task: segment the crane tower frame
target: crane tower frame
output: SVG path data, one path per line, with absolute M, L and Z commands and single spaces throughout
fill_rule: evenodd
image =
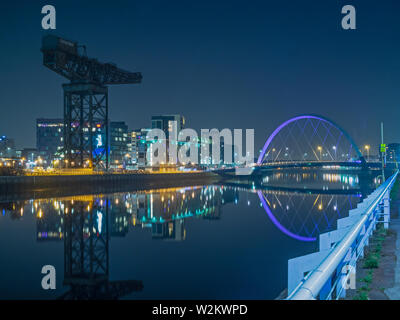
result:
M 73 42 L 51 34 L 43 37 L 42 42 L 43 63 L 46 67 L 69 80 L 71 83 L 63 84 L 64 98 L 64 145 L 62 154 L 64 155 L 63 167 L 74 168 L 88 167 L 97 170 L 107 171 L 109 167 L 110 140 L 109 133 L 109 124 L 108 85 L 119 84 L 134 84 L 141 83 L 142 77 L 141 72 L 131 72 L 118 68 L 114 63 L 102 63 L 95 59 L 86 56 L 86 49 L 82 55 L 78 50 L 81 46 Z

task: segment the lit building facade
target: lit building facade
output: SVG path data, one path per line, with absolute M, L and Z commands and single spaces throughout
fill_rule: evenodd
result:
M 151 120 L 152 124 L 152 129 L 160 129 L 165 133 L 166 141 L 166 159 L 168 163 L 169 159 L 169 144 L 170 136 L 172 132 L 173 128 L 173 124 L 175 121 L 177 126 L 176 128 L 176 132 L 178 135 L 180 131 L 185 128 L 185 118 L 181 115 L 176 115 L 178 114 L 174 115 L 162 115 L 152 116 Z
M 133 166 L 137 165 L 138 161 L 138 142 L 140 135 L 140 129 L 134 129 L 136 130 L 131 130 L 129 134 L 130 138 L 130 147 L 129 151 L 131 159 L 131 163 Z
M 38 158 L 39 157 L 39 153 L 37 149 L 35 148 L 25 148 L 21 150 L 21 158 L 25 159 L 27 162 L 31 162 L 31 163 L 35 162 Z
M 387 145 L 387 149 L 386 151 L 387 157 L 386 155 L 386 160 L 392 162 L 396 162 L 400 161 L 400 143 L 392 143 Z
M 124 165 L 128 159 L 126 159 L 128 154 L 129 148 L 130 143 L 131 145 L 131 140 L 128 136 L 128 126 L 122 121 L 117 122 L 110 122 L 110 162 L 111 166 L 117 166 Z
M 36 122 L 36 138 L 37 150 L 41 158 L 49 164 L 53 159 L 60 158 L 64 144 L 64 123 L 63 119 L 49 119 L 39 118 Z
M 136 168 L 141 169 L 145 168 L 147 164 L 146 158 L 147 148 L 149 143 L 146 140 L 147 133 L 152 129 L 141 128 L 143 129 L 135 129 L 130 132 L 131 148 L 130 152 L 131 158 L 132 163 Z
M 0 139 L 0 158 L 12 158 L 16 157 L 16 153 L 14 140 L 9 138 L 5 136 L 1 136 Z
M 179 115 L 159 115 L 157 116 L 152 116 L 151 120 L 152 124 L 152 129 L 156 129 L 155 128 L 163 130 L 166 136 L 167 140 L 169 139 L 170 133 L 172 130 L 172 125 L 175 120 L 177 124 L 177 134 L 178 132 L 185 128 L 185 119 L 183 116 Z

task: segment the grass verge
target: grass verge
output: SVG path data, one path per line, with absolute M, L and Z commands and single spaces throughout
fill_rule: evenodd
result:
M 386 234 L 387 236 L 387 231 L 382 224 L 378 224 L 376 229 L 373 235 L 370 239 L 370 243 L 366 251 L 364 259 L 363 268 L 367 270 L 367 274 L 362 278 L 358 280 L 361 285 L 357 290 L 356 294 L 353 296 L 353 300 L 368 300 L 368 294 L 371 289 L 370 286 L 372 282 L 374 274 L 374 270 L 378 268 L 380 261 L 381 257 L 382 245 L 385 240 Z

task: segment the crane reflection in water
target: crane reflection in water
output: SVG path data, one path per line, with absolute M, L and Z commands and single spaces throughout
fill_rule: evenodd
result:
M 139 229 L 144 230 L 153 239 L 160 239 L 166 241 L 184 241 L 188 236 L 186 221 L 190 219 L 222 220 L 223 207 L 227 205 L 236 205 L 239 201 L 239 195 L 249 205 L 256 200 L 260 206 L 249 206 L 249 212 L 243 212 L 243 219 L 250 214 L 266 214 L 266 219 L 287 236 L 300 241 L 316 241 L 318 235 L 336 228 L 336 220 L 347 216 L 350 209 L 354 208 L 364 195 L 364 191 L 359 188 L 359 180 L 357 176 L 340 177 L 329 174 L 320 179 L 324 188 L 318 192 L 305 190 L 298 186 L 300 182 L 311 184 L 307 176 L 286 175 L 286 181 L 297 180 L 296 189 L 290 190 L 288 186 L 278 187 L 264 180 L 261 184 L 256 186 L 252 183 L 238 186 L 229 184 L 173 188 L 101 195 L 89 195 L 8 202 L 0 203 L 0 210 L 4 216 L 7 212 L 15 221 L 27 214 L 32 214 L 36 219 L 36 238 L 38 242 L 53 241 L 64 241 L 64 285 L 69 289 L 59 298 L 68 299 L 116 299 L 132 293 L 141 291 L 146 284 L 140 280 L 124 280 L 110 281 L 109 276 L 110 253 L 109 246 L 113 238 L 123 238 L 129 233 Z M 340 188 L 335 187 L 340 180 Z

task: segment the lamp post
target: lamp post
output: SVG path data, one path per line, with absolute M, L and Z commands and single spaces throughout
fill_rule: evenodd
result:
M 367 161 L 369 161 L 369 154 L 370 146 L 369 145 L 365 145 L 364 148 L 367 152 Z
M 332 149 L 334 150 L 335 154 L 335 162 L 337 159 L 337 154 L 336 156 L 337 151 L 337 147 L 335 146 L 333 146 Z
M 386 159 L 386 146 L 383 141 L 384 141 L 383 136 L 383 122 L 381 122 L 381 156 L 382 174 L 382 180 L 384 183 L 385 179 L 385 173 L 384 171 Z
M 322 148 L 323 147 L 319 146 L 316 148 L 318 149 L 320 154 L 319 161 L 321 161 L 322 155 Z

